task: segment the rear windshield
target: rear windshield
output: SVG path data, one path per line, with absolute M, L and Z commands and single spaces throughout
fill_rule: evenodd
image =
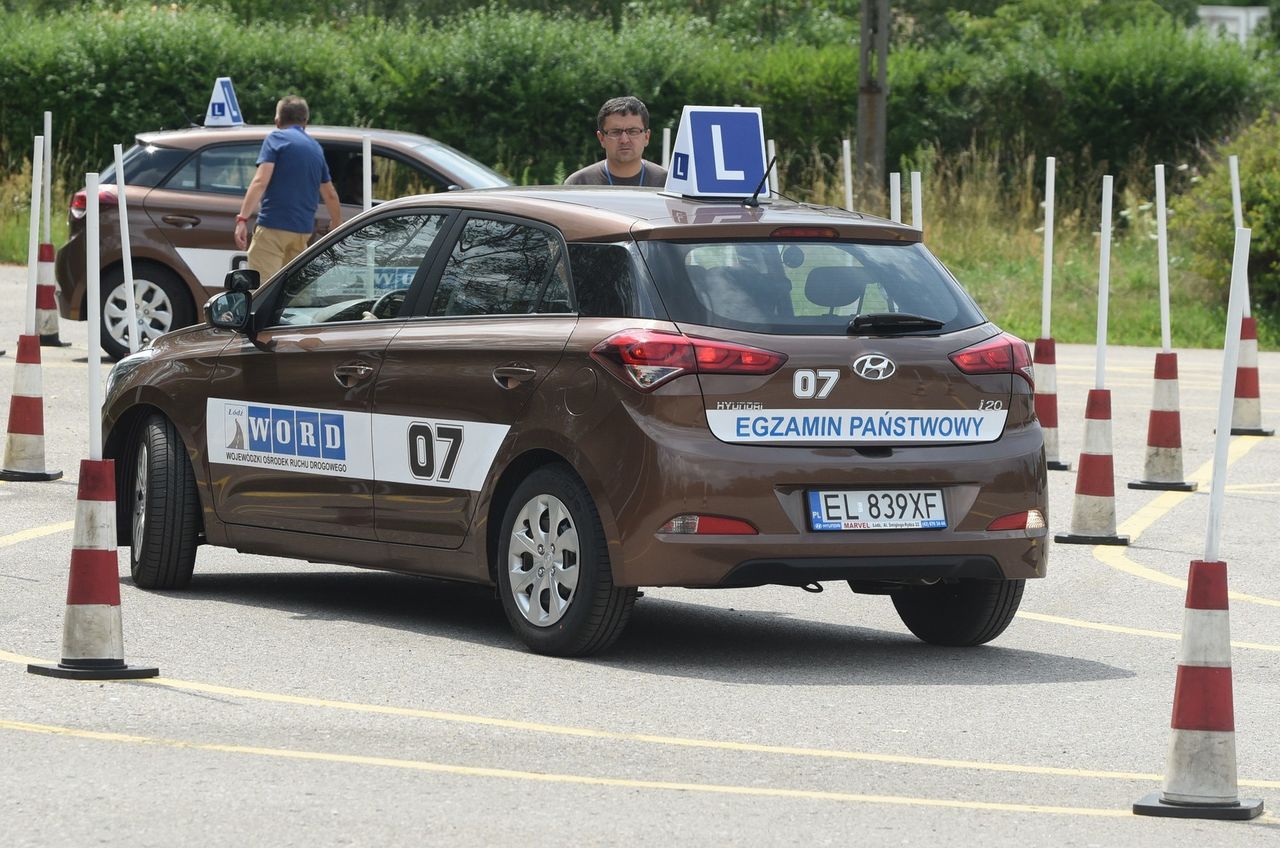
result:
M 947 333 L 985 321 L 974 304 L 922 245 L 876 244 L 835 241 L 754 240 L 713 242 L 640 242 L 640 250 L 672 320 L 720 328 L 772 334 L 811 335 L 844 335 L 855 315 L 871 313 L 910 313 L 942 322 L 943 327 L 918 331 L 929 334 Z
M 177 165 L 187 157 L 190 151 L 151 145 L 136 144 L 123 153 L 122 157 L 126 184 L 148 187 L 155 187 L 161 183 Z M 115 183 L 114 163 L 103 170 L 100 178 L 101 184 Z

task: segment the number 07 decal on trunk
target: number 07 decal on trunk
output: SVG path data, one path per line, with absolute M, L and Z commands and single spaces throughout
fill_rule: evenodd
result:
M 207 402 L 206 444 L 210 463 L 247 466 L 293 473 L 312 474 L 480 491 L 508 430 L 508 425 L 363 413 L 209 398 Z

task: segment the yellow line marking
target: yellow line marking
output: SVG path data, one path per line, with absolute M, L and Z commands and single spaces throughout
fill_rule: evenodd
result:
M 1120 524 L 1117 529 L 1117 535 L 1128 535 L 1132 544 L 1148 529 L 1195 492 L 1163 492 Z M 1094 558 L 1119 571 L 1154 582 L 1186 590 L 1186 579 L 1177 578 L 1139 564 L 1126 556 L 1124 547 L 1098 545 L 1092 551 Z M 1237 436 L 1230 440 L 1227 460 L 1228 466 L 1235 464 L 1265 439 L 1254 436 Z M 1232 591 L 1228 592 L 1228 599 L 1267 606 L 1280 607 L 1280 600 Z M 1210 459 L 1192 474 L 1188 481 L 1198 483 L 1203 489 L 1212 482 L 1213 459 Z
M 772 745 L 609 731 L 590 728 L 554 725 L 474 715 L 411 708 L 359 703 L 241 689 L 197 682 L 159 677 L 129 682 L 162 686 L 168 688 L 275 703 L 325 708 L 359 713 L 398 716 L 565 736 L 703 749 L 882 763 L 1048 776 L 1117 780 L 1160 781 L 1163 776 L 1147 773 L 1090 770 L 1071 768 L 932 758 L 841 750 Z M 0 661 L 19 663 L 45 663 L 49 661 L 25 657 L 0 650 Z M 1280 780 L 1240 780 L 1238 785 L 1280 789 Z
M 1176 641 L 1181 640 L 1181 634 L 1175 632 L 1151 630 L 1099 623 L 1024 611 L 1018 611 L 1016 617 L 1040 622 L 1128 635 L 1134 635 Z M 1280 652 L 1280 645 L 1232 641 L 1231 645 L 1233 648 Z
M 67 531 L 74 530 L 74 520 L 32 528 L 5 536 L 0 536 L 0 548 L 18 544 L 45 536 Z
M 122 734 L 20 722 L 0 719 L 0 728 L 20 732 L 139 745 L 297 760 L 327 762 L 392 768 L 465 777 L 482 777 L 548 783 L 638 789 L 649 789 L 726 795 L 836 801 L 840 802 L 1027 813 L 1038 813 L 1098 817 L 1131 817 L 1130 809 L 1093 808 L 987 802 L 765 787 L 614 778 L 558 773 L 544 773 L 495 768 L 475 767 L 406 759 L 200 742 Z

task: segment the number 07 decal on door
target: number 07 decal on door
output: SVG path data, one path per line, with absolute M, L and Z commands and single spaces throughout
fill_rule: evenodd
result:
M 372 418 L 375 476 L 379 481 L 438 486 L 444 488 L 477 491 L 481 489 L 510 426 L 469 421 L 446 420 L 374 414 Z

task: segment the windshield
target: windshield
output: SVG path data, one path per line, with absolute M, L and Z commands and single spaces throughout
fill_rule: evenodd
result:
M 924 246 L 916 244 L 875 244 L 844 241 L 740 240 L 715 242 L 640 242 L 641 252 L 673 321 L 761 333 L 801 335 L 845 335 L 855 316 L 872 313 L 904 313 L 933 321 L 903 321 L 902 333 L 934 335 L 984 323 L 984 316 Z
M 494 171 L 468 156 L 447 145 L 437 142 L 419 145 L 416 149 L 439 168 L 448 172 L 458 179 L 467 182 L 470 188 L 483 188 L 508 186 L 510 182 Z

